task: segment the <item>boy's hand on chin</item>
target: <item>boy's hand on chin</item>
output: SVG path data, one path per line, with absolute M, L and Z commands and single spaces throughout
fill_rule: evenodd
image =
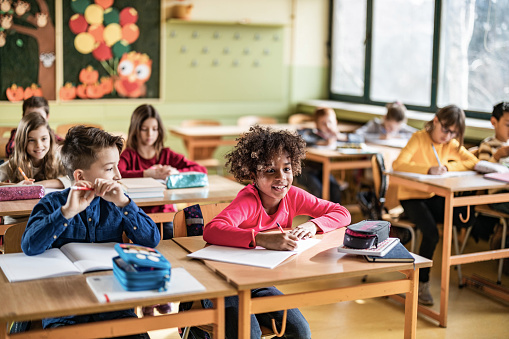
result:
M 66 204 L 63 206 L 61 208 L 62 215 L 68 220 L 87 208 L 95 197 L 94 191 L 88 190 L 75 190 L 71 189 L 69 192 Z M 91 182 L 85 181 L 79 181 L 74 185 L 80 187 L 94 188 L 94 186 Z
M 255 238 L 257 246 L 263 247 L 267 249 L 276 250 L 295 250 L 297 246 L 297 241 L 298 239 L 295 235 L 287 233 L 258 233 Z
M 121 208 L 127 206 L 130 202 L 129 198 L 125 195 L 121 186 L 117 181 L 111 180 L 100 179 L 96 179 L 95 184 L 95 195 L 115 204 L 116 206 Z

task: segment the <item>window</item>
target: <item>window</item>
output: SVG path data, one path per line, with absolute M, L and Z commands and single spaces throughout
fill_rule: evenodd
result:
M 332 41 L 330 99 L 380 105 L 397 100 L 402 101 L 410 109 L 433 112 L 438 108 L 453 103 L 465 109 L 468 116 L 488 118 L 494 104 L 509 99 L 509 0 L 476 0 L 454 1 L 426 0 L 332 0 L 331 40 Z

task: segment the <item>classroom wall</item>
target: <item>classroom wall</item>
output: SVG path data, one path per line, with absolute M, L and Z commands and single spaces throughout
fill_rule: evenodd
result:
M 173 61 L 167 58 L 163 62 L 162 88 L 163 88 L 162 100 L 126 100 L 108 101 L 104 100 L 92 101 L 50 102 L 50 124 L 53 128 L 62 123 L 75 122 L 92 122 L 102 124 L 106 130 L 127 132 L 131 112 L 141 103 L 150 102 L 159 110 L 166 125 L 177 125 L 184 119 L 214 118 L 225 124 L 234 124 L 238 116 L 252 114 L 274 116 L 284 122 L 299 101 L 309 99 L 324 99 L 327 95 L 328 64 L 326 58 L 326 44 L 328 33 L 328 0 L 213 0 L 193 0 L 192 21 L 213 21 L 221 24 L 241 21 L 255 23 L 282 24 L 284 33 L 282 70 L 278 74 L 278 81 L 282 86 L 279 97 L 275 98 L 248 100 L 240 100 L 224 97 L 219 100 L 176 100 L 166 91 L 176 85 L 191 85 L 185 82 L 192 78 L 184 72 L 179 72 L 178 78 L 166 71 Z M 0 102 L 0 126 L 16 126 L 21 118 L 21 103 Z M 172 42 L 167 29 L 171 22 L 166 20 L 163 24 L 165 31 L 162 40 L 163 58 Z M 169 137 L 166 144 L 183 153 L 183 146 L 180 140 Z M 163 7 L 171 5 L 174 0 L 163 1 Z M 241 81 L 248 84 L 251 79 L 245 78 Z M 217 86 L 221 86 L 221 79 L 218 79 Z

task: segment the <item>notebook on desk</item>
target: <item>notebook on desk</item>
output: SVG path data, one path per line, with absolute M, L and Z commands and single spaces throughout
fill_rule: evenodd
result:
M 509 173 L 489 173 L 484 175 L 484 178 L 500 181 L 504 182 L 509 183 Z
M 395 246 L 386 254 L 384 256 L 380 256 L 366 255 L 365 257 L 367 261 L 372 262 L 414 262 L 415 258 L 412 255 L 404 246 L 404 245 L 399 242 L 397 242 Z

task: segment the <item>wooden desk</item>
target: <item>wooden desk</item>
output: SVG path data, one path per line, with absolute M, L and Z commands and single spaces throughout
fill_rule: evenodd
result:
M 139 207 L 179 203 L 189 203 L 227 201 L 231 201 L 235 198 L 237 194 L 244 186 L 239 183 L 230 180 L 224 177 L 216 175 L 209 175 L 209 186 L 196 188 L 178 189 L 166 190 L 163 198 L 132 199 Z M 29 199 L 31 200 L 0 201 L 0 216 L 25 216 L 29 215 L 34 207 L 39 201 L 39 199 Z
M 306 160 L 310 160 L 316 162 L 322 163 L 322 199 L 326 200 L 330 200 L 330 175 L 333 170 L 360 169 L 367 168 L 371 168 L 372 166 L 371 160 L 372 154 L 344 154 L 335 150 L 322 148 L 315 148 L 307 147 Z
M 360 256 L 342 254 L 337 251 L 337 247 L 343 240 L 345 228 L 343 228 L 323 235 L 318 235 L 323 239 L 321 243 L 302 253 L 292 257 L 274 269 L 267 269 L 205 260 L 204 262 L 233 285 L 238 290 L 240 307 L 239 318 L 239 338 L 249 338 L 250 328 L 250 314 L 254 314 L 306 306 L 313 306 L 334 303 L 342 301 L 370 298 L 401 293 L 407 293 L 405 304 L 405 338 L 416 338 L 418 276 L 418 268 L 431 266 L 432 262 L 424 258 L 417 256 L 414 269 L 413 263 L 370 263 Z M 251 289 L 285 284 L 328 281 L 359 276 L 359 284 L 345 287 L 326 287 L 320 290 L 308 290 L 297 293 L 280 296 L 263 297 L 251 299 Z M 374 283 L 361 284 L 361 277 L 367 274 L 372 275 L 389 272 L 401 272 L 405 276 L 400 279 Z M 173 238 L 173 240 L 192 253 L 204 247 L 205 243 L 201 237 Z
M 395 184 L 410 187 L 413 189 L 425 192 L 432 192 L 445 198 L 444 226 L 443 235 L 441 278 L 441 286 L 440 309 L 439 314 L 428 308 L 419 305 L 419 311 L 439 321 L 440 326 L 447 327 L 447 314 L 450 278 L 450 267 L 454 265 L 505 258 L 509 257 L 509 249 L 496 250 L 458 255 L 451 255 L 451 249 L 453 218 L 453 208 L 459 206 L 464 206 L 502 202 L 509 202 L 509 193 L 497 194 L 487 194 L 468 196 L 455 197 L 454 193 L 458 192 L 473 191 L 481 191 L 491 189 L 506 188 L 508 187 L 505 183 L 484 179 L 482 175 L 418 180 L 389 172 L 391 184 Z
M 188 155 L 187 157 L 192 160 L 195 160 L 195 153 L 197 149 L 204 147 L 214 147 L 226 145 L 236 145 L 237 143 L 236 138 L 242 134 L 249 131 L 250 126 L 224 125 L 217 126 L 205 126 L 183 127 L 170 127 L 169 130 L 171 134 L 181 138 L 187 143 Z M 277 124 L 265 125 L 277 129 L 287 129 L 295 132 L 298 128 L 308 127 L 309 124 L 304 123 L 299 125 L 289 124 Z
M 165 328 L 191 326 L 199 324 L 215 323 L 215 337 L 224 338 L 224 297 L 235 295 L 237 291 L 201 263 L 187 258 L 187 252 L 170 240 L 161 242 L 157 248 L 171 263 L 173 268 L 183 267 L 202 284 L 207 287 L 205 291 L 178 295 L 174 296 L 155 297 L 126 301 L 106 303 L 99 303 L 86 283 L 86 275 L 77 275 L 55 278 L 13 283 L 9 283 L 3 274 L 0 274 L 0 299 L 2 303 L 0 310 L 0 338 L 10 338 L 6 331 L 7 322 L 34 320 L 49 317 L 55 317 L 113 311 L 170 302 L 182 302 L 210 298 L 214 300 L 215 309 L 190 310 L 186 312 L 152 317 L 134 318 L 90 323 L 72 326 L 67 326 L 56 329 L 32 331 L 26 332 L 26 336 L 22 334 L 13 335 L 13 338 L 35 337 L 48 338 L 54 337 L 67 338 L 92 338 L 118 336 Z M 106 274 L 104 271 L 96 274 Z

